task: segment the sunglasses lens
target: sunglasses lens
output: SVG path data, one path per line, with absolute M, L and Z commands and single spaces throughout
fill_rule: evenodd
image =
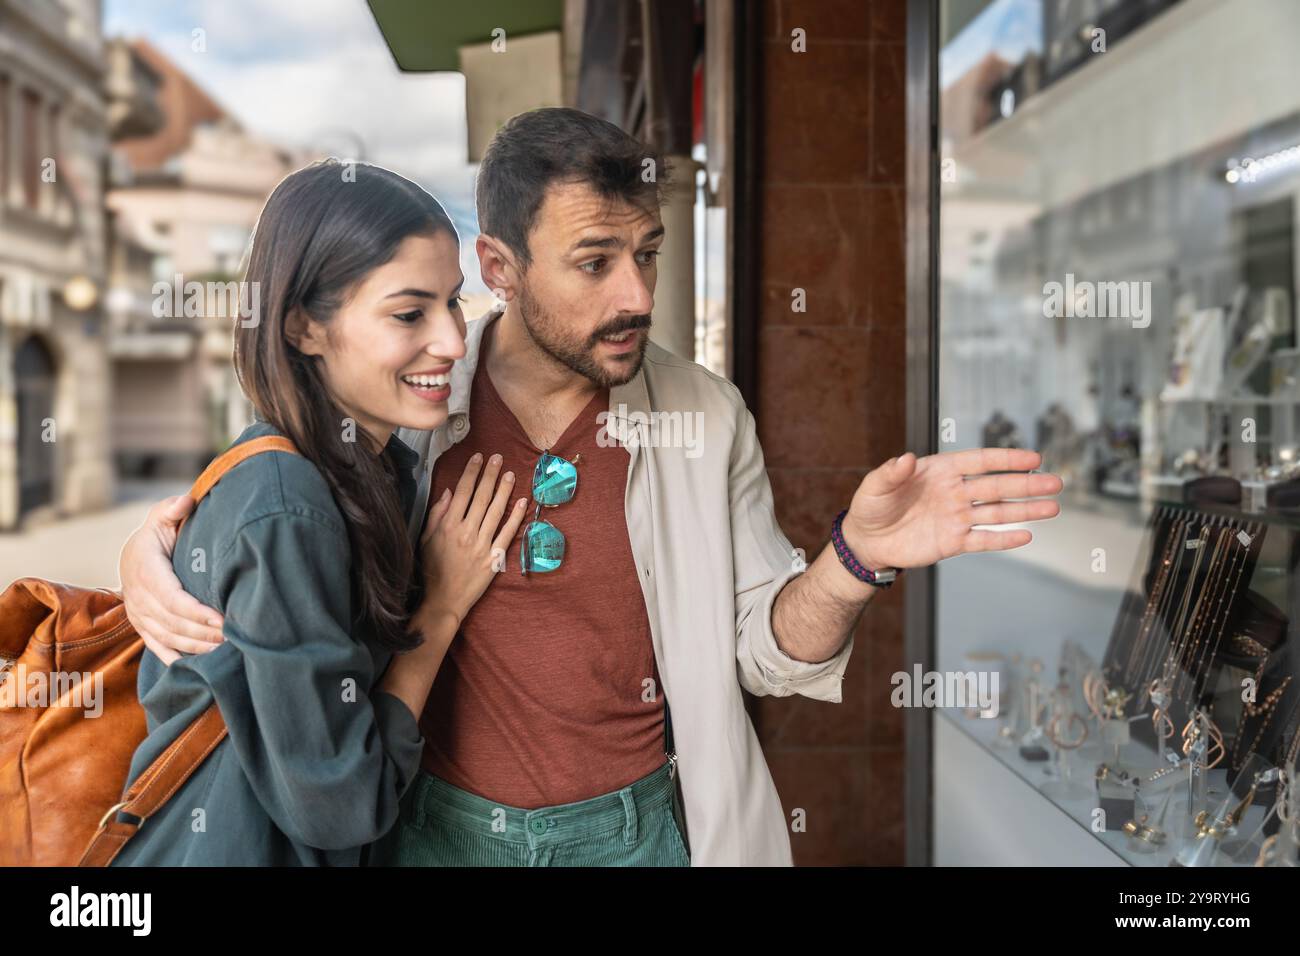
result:
M 521 548 L 521 567 L 527 572 L 548 572 L 556 570 L 562 563 L 565 547 L 565 539 L 562 533 L 548 522 L 534 520 L 526 527 Z
M 562 458 L 548 454 L 543 454 L 537 464 L 533 479 L 533 497 L 539 503 L 545 506 L 553 506 L 566 503 L 572 499 L 576 491 L 577 477 L 577 469 L 573 464 Z

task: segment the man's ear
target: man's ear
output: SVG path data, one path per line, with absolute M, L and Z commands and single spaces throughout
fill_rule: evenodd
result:
M 511 250 L 497 238 L 481 233 L 476 240 L 476 251 L 480 264 L 482 280 L 495 297 L 504 302 L 509 302 L 516 294 L 521 277 L 516 258 Z
M 300 353 L 317 356 L 324 354 L 325 340 L 324 326 L 310 319 L 301 307 L 294 307 L 286 317 L 286 338 Z

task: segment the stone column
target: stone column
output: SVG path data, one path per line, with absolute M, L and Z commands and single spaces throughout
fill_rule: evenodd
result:
M 695 357 L 695 270 L 694 215 L 696 162 L 687 156 L 667 156 L 672 182 L 668 201 L 660 210 L 666 233 L 658 263 L 658 278 L 655 294 L 654 320 L 650 338 L 657 344 L 680 357 L 693 361 Z
M 12 332 L 7 323 L 7 318 L 0 307 L 0 530 L 13 528 L 17 524 L 19 499 L 19 483 L 17 453 L 18 428 L 12 340 Z

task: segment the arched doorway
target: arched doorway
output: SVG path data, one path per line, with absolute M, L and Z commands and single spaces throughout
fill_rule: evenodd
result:
M 37 336 L 29 336 L 15 353 L 15 377 L 18 433 L 19 515 L 54 501 L 55 445 L 42 439 L 45 419 L 53 419 L 56 377 L 56 365 L 52 353 Z

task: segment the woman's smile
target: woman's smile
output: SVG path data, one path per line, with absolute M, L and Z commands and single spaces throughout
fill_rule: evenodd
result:
M 447 365 L 436 369 L 402 375 L 401 380 L 417 397 L 432 403 L 442 403 L 448 401 L 451 393 L 450 380 L 451 365 Z

